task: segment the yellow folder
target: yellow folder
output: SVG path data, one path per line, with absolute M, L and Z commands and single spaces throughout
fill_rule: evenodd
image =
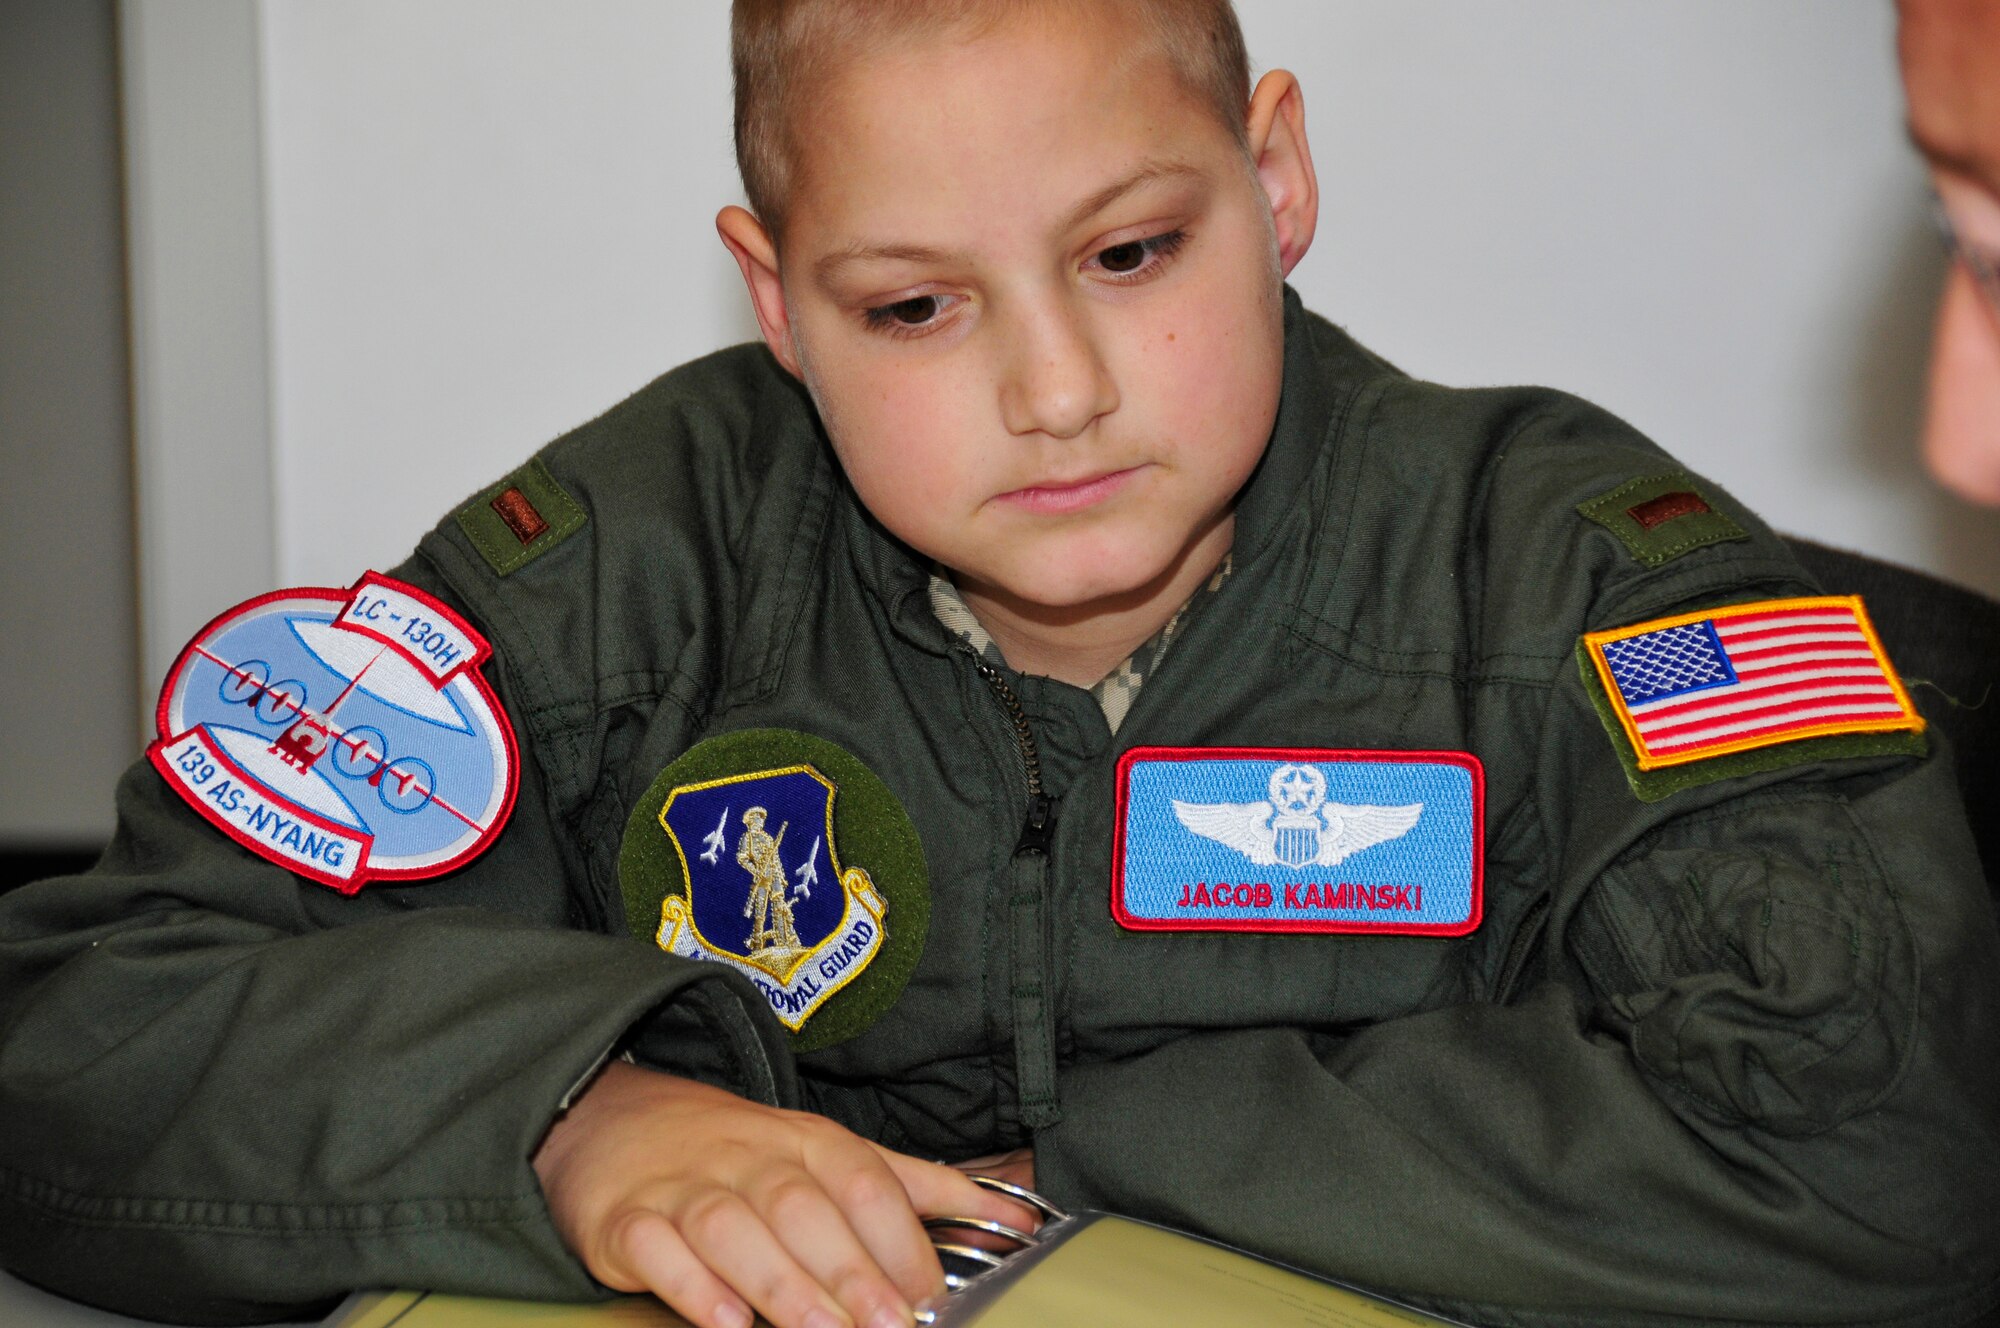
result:
M 1042 1226 L 1038 1242 L 926 1309 L 939 1328 L 1179 1328 L 1405 1328 L 1455 1322 L 1283 1267 L 1230 1248 L 1147 1223 L 1085 1211 Z M 581 1306 L 497 1300 L 399 1290 L 354 1298 L 329 1320 L 326 1328 L 687 1328 L 686 1321 L 654 1299 L 638 1296 Z

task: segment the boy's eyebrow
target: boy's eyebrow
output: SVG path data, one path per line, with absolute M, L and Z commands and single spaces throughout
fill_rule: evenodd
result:
M 1146 160 L 1129 173 L 1075 205 L 1063 219 L 1058 229 L 1067 230 L 1081 223 L 1140 186 L 1163 179 L 1200 175 L 1199 169 L 1189 163 L 1170 159 Z M 872 260 L 935 263 L 962 259 L 964 255 L 958 252 L 907 244 L 868 245 L 856 243 L 835 251 L 821 258 L 815 266 L 815 275 L 821 283 L 830 282 L 841 269 L 854 263 Z
M 1200 175 L 1198 168 L 1188 163 L 1171 159 L 1145 160 L 1130 173 L 1077 204 L 1064 219 L 1062 229 L 1073 227 L 1106 208 L 1125 194 L 1140 186 L 1160 179 Z

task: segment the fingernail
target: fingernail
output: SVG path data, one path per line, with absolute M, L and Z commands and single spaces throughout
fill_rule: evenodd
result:
M 723 1328 L 752 1328 L 754 1317 L 748 1308 L 739 1303 L 731 1303 L 719 1307 L 716 1313 L 717 1320 Z
M 814 1308 L 805 1318 L 803 1328 L 849 1328 L 848 1322 L 824 1308 Z
M 867 1328 L 911 1328 L 912 1318 L 910 1314 L 885 1307 L 880 1307 L 870 1316 Z

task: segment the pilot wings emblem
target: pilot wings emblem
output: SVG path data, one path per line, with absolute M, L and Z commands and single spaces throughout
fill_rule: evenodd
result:
M 1393 806 L 1340 804 L 1326 800 L 1326 778 L 1316 766 L 1284 763 L 1270 776 L 1268 802 L 1199 804 L 1172 800 L 1176 816 L 1187 829 L 1239 852 L 1255 865 L 1333 866 L 1366 849 L 1404 835 L 1416 825 L 1425 808 L 1422 803 Z

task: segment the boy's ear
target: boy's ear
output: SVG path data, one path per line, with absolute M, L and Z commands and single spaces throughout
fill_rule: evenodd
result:
M 1271 70 L 1261 78 L 1252 95 L 1246 115 L 1246 136 L 1249 153 L 1271 206 L 1283 274 L 1288 276 L 1309 248 L 1316 228 L 1319 194 L 1307 140 L 1302 94 L 1296 77 L 1284 70 Z
M 803 378 L 781 285 L 776 250 L 769 234 L 755 216 L 741 206 L 725 206 L 716 217 L 717 232 L 739 266 L 764 339 L 778 362 L 795 377 Z

